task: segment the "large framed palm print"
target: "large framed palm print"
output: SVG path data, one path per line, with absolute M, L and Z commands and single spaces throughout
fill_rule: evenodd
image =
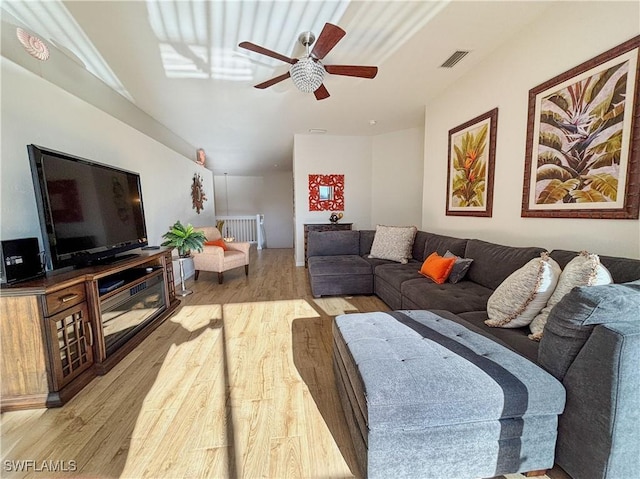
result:
M 639 213 L 640 191 L 640 97 L 638 92 L 640 35 L 530 90 L 525 169 L 523 189 L 522 217 L 539 217 L 637 219 Z

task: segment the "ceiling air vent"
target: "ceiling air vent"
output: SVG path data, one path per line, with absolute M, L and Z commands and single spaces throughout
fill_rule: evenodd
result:
M 446 68 L 451 68 L 455 65 L 470 52 L 468 51 L 456 51 L 439 67 Z

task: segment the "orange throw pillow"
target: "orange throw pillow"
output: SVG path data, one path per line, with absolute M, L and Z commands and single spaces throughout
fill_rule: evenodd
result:
M 445 258 L 434 252 L 426 258 L 419 272 L 423 275 L 431 279 L 438 284 L 443 284 L 447 279 L 452 269 L 456 259 L 455 257 L 451 258 Z
M 229 249 L 223 239 L 219 239 L 217 240 L 212 241 L 208 241 L 204 242 L 205 246 L 217 246 L 221 247 L 225 252 Z

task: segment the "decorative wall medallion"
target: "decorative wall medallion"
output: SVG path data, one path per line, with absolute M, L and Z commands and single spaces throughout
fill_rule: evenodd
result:
M 194 209 L 196 210 L 197 214 L 200 214 L 200 211 L 204 209 L 203 203 L 207 200 L 206 196 L 203 189 L 202 180 L 199 174 L 195 173 L 193 179 L 191 188 L 192 204 Z
M 344 211 L 344 174 L 338 174 L 326 175 L 312 174 L 308 175 L 309 181 L 309 211 Z
M 27 32 L 21 28 L 17 28 L 16 31 L 17 37 L 20 42 L 28 53 L 35 58 L 42 61 L 46 61 L 49 58 L 50 54 L 48 47 L 41 39 Z

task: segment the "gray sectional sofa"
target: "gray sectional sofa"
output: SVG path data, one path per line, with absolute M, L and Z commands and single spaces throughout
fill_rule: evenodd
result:
M 616 478 L 633 476 L 640 468 L 640 282 L 640 260 L 600 256 L 601 263 L 610 271 L 615 284 L 608 287 L 591 287 L 596 298 L 589 299 L 594 311 L 586 311 L 577 287 L 554 308 L 541 343 L 528 339 L 529 328 L 491 328 L 484 323 L 487 318 L 487 300 L 495 289 L 513 272 L 545 250 L 537 247 L 518 248 L 472 239 L 456 238 L 420 231 L 416 234 L 411 261 L 403 264 L 368 257 L 375 231 L 311 232 L 308 243 L 308 271 L 313 296 L 376 294 L 393 310 L 426 310 L 447 321 L 454 322 L 515 352 L 554 376 L 566 390 L 566 406 L 559 418 L 555 462 L 574 478 Z M 371 405 L 366 393 L 358 392 L 353 377 L 362 378 L 361 371 L 354 376 L 347 372 L 363 360 L 341 344 L 347 341 L 336 322 L 334 352 L 336 376 L 343 403 L 356 449 L 360 446 L 361 467 L 366 475 L 376 477 L 375 458 L 368 457 L 367 436 L 375 427 L 367 421 L 366 412 Z M 442 255 L 448 250 L 456 255 L 474 260 L 465 278 L 457 283 L 437 284 L 417 273 L 424 259 L 434 251 Z M 578 253 L 556 249 L 550 255 L 563 268 Z

